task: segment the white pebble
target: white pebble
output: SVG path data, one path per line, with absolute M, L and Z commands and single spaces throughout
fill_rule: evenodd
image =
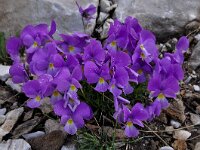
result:
M 174 120 L 171 120 L 170 123 L 174 128 L 178 128 L 182 125 L 180 123 Z
M 200 91 L 200 87 L 197 85 L 193 85 L 194 90 L 197 92 L 199 92 Z
M 42 131 L 38 131 L 36 132 L 30 133 L 22 135 L 26 140 L 32 139 L 38 137 L 45 135 L 46 134 Z
M 6 112 L 6 108 L 2 108 L 1 110 L 0 108 L 0 115 L 4 115 Z

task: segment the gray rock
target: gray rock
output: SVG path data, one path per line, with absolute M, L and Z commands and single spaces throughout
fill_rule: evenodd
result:
M 36 132 L 30 133 L 22 135 L 26 140 L 29 140 L 35 138 L 40 137 L 46 134 L 42 131 L 38 131 Z
M 117 7 L 117 4 L 113 4 L 112 1 L 108 0 L 100 0 L 100 11 L 105 13 L 109 13 L 109 12 Z
M 190 1 L 186 0 L 147 0 L 115 0 L 115 2 L 119 5 L 116 9 L 116 17 L 120 19 L 120 20 L 124 20 L 127 16 L 132 16 L 139 19 L 139 20 L 144 27 L 149 29 L 156 33 L 157 37 L 161 40 L 168 38 L 171 36 L 175 35 L 178 33 L 183 33 L 184 29 L 184 27 L 188 22 L 193 20 L 196 19 L 198 20 L 200 18 L 199 13 L 200 5 L 199 0 L 194 0 Z
M 65 131 L 63 126 L 58 122 L 54 120 L 50 119 L 48 119 L 45 123 L 45 132 L 48 133 L 52 132 L 53 131 L 60 130 L 64 133 L 66 133 L 66 131 Z
M 22 85 L 13 83 L 12 79 L 10 78 L 6 81 L 6 85 L 10 86 L 12 89 L 20 93 L 21 91 L 21 86 Z
M 5 122 L 6 116 L 4 115 L 0 115 L 0 125 L 1 125 Z
M 0 149 L 3 150 L 31 150 L 31 147 L 25 140 L 21 139 L 15 139 L 11 140 L 11 139 L 5 142 L 0 143 Z
M 194 125 L 200 125 L 200 116 L 196 114 L 190 113 L 190 119 Z
M 187 140 L 191 135 L 191 133 L 185 130 L 178 130 L 174 132 L 173 138 L 180 140 Z
M 194 150 L 200 150 L 200 142 L 197 142 L 195 146 Z
M 165 132 L 166 130 L 168 134 L 172 134 L 172 132 L 174 129 L 174 127 L 172 126 L 166 126 L 165 128 Z
M 67 145 L 62 146 L 61 150 L 76 150 L 76 148 L 75 144 L 72 143 Z
M 200 87 L 197 85 L 193 85 L 194 90 L 197 92 L 199 92 L 200 91 Z
M 0 141 L 2 140 L 3 136 L 4 136 L 10 132 L 14 126 L 18 119 L 21 115 L 23 113 L 24 109 L 23 107 L 16 109 L 11 111 L 6 114 L 6 119 L 3 125 L 0 126 Z
M 200 41 L 199 41 L 192 51 L 191 57 L 189 63 L 193 69 L 195 69 L 200 66 L 200 56 L 199 58 L 200 54 Z
M 113 19 L 107 19 L 104 24 L 101 32 L 100 33 L 102 39 L 107 37 L 107 33 L 110 27 L 110 23 L 114 22 Z
M 196 40 L 199 41 L 200 41 L 200 34 L 197 34 L 195 37 Z
M 50 133 L 43 136 L 39 137 L 29 140 L 28 141 L 32 148 L 32 149 L 39 150 L 60 150 L 63 144 L 65 139 L 64 135 L 62 131 L 54 131 Z
M 163 146 L 165 147 L 162 147 L 158 150 L 174 150 L 172 147 L 168 146 Z
M 0 63 L 0 80 L 5 81 L 8 79 L 10 75 L 9 76 L 9 72 L 10 66 L 1 65 Z
M 53 18 L 56 21 L 58 29 L 58 33 L 63 33 L 77 31 L 84 31 L 84 30 L 80 14 L 78 10 L 78 8 L 74 0 L 18 0 L 16 4 L 16 0 L 1 0 L 0 11 L 0 19 L 1 17 L 0 26 L 0 31 L 2 31 L 9 35 L 11 34 L 14 35 L 19 31 L 27 24 L 47 23 L 49 24 Z M 84 7 L 88 6 L 89 4 L 93 4 L 98 7 L 98 0 L 77 0 L 80 5 Z M 92 19 L 90 27 L 86 30 L 89 32 L 93 31 L 93 29 L 95 25 L 96 20 Z M 93 16 L 96 18 L 97 14 Z
M 34 129 L 34 127 L 38 125 L 40 122 L 41 118 L 36 116 L 35 118 L 30 120 L 26 121 L 18 126 L 17 126 L 13 132 L 14 138 L 18 138 L 20 136 L 29 132 Z
M 26 112 L 24 116 L 23 121 L 27 121 L 28 120 L 32 117 L 33 113 L 33 109 L 29 110 L 31 111 Z
M 100 24 L 104 23 L 107 18 L 109 15 L 109 14 L 102 12 L 100 12 L 98 20 L 99 25 Z
M 2 108 L 1 110 L 0 108 L 0 115 L 4 115 L 6 112 L 6 108 Z
M 170 123 L 174 128 L 179 128 L 181 125 L 182 124 L 177 121 L 173 120 L 171 120 Z

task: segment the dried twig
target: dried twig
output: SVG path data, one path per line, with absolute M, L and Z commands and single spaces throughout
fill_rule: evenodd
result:
M 158 137 L 165 145 L 169 146 L 167 142 L 165 140 L 164 142 L 164 138 L 163 140 L 156 132 L 153 132 L 152 130 L 148 125 L 144 124 L 148 129 L 152 131 L 151 134 L 152 133 Z
M 140 130 L 140 132 L 151 133 L 160 133 L 169 132 L 173 132 L 179 130 L 185 129 L 197 126 L 199 125 L 191 125 L 189 126 L 183 127 L 171 130 L 163 130 L 157 131 L 153 130 L 155 131 L 151 130 L 151 131 Z

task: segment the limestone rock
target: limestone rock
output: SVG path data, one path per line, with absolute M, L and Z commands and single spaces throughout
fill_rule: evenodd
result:
M 15 139 L 11 140 L 11 139 L 5 142 L 0 143 L 0 149 L 3 150 L 31 150 L 31 147 L 25 140 L 21 139 Z
M 64 133 L 67 131 L 64 131 L 64 127 L 58 122 L 54 120 L 50 119 L 48 119 L 45 123 L 45 132 L 48 133 L 49 133 L 56 130 L 60 130 L 64 132 Z
M 200 150 L 200 142 L 199 142 L 197 143 L 196 144 L 194 150 Z
M 0 80 L 5 81 L 7 80 L 10 75 L 9 76 L 9 72 L 10 66 L 1 65 L 0 63 Z
M 62 146 L 64 142 L 64 135 L 62 131 L 54 131 L 50 133 L 43 136 L 32 139 L 28 141 L 31 146 L 33 150 L 60 150 L 60 149 Z
M 28 140 L 42 136 L 43 136 L 46 134 L 42 131 L 37 131 L 35 132 L 22 135 L 26 140 Z
M 7 36 L 11 34 L 14 35 L 18 32 L 25 26 L 28 24 L 31 24 L 46 23 L 50 24 L 51 20 L 55 20 L 57 24 L 57 27 L 58 33 L 64 33 L 76 31 L 84 31 L 84 30 L 81 17 L 76 4 L 74 0 L 18 0 L 16 4 L 16 0 L 1 0 L 0 11 L 0 31 L 6 32 Z M 90 4 L 95 4 L 93 5 L 98 6 L 98 0 L 77 0 L 80 5 L 84 8 Z M 95 25 L 96 20 L 92 18 L 91 23 L 91 28 L 86 31 L 90 32 L 94 30 L 93 29 Z M 97 15 L 93 16 L 96 18 Z
M 30 120 L 26 121 L 18 126 L 16 128 L 13 132 L 14 138 L 18 138 L 20 136 L 29 132 L 34 129 L 34 127 L 38 125 L 40 122 L 41 118 L 40 118 L 36 116 L 36 117 Z
M 195 69 L 200 66 L 200 56 L 199 58 L 200 54 L 200 41 L 199 41 L 192 51 L 191 57 L 189 63 L 193 69 Z
M 120 19 L 120 20 L 124 20 L 127 16 L 132 16 L 139 19 L 139 20 L 144 27 L 149 29 L 156 33 L 157 37 L 162 40 L 170 37 L 171 36 L 183 33 L 184 29 L 184 26 L 189 22 L 196 19 L 198 20 L 200 17 L 199 13 L 200 5 L 199 0 L 194 0 L 190 1 L 186 0 L 147 0 L 132 0 L 134 1 L 128 0 L 115 0 L 115 3 L 119 4 L 118 5 L 116 9 L 116 17 Z
M 10 86 L 12 89 L 20 93 L 21 91 L 21 86 L 22 85 L 13 83 L 12 79 L 10 78 L 6 81 L 6 85 Z
M 10 132 L 14 126 L 18 119 L 21 115 L 23 113 L 24 109 L 23 107 L 16 109 L 11 111 L 7 113 L 6 118 L 6 119 L 3 125 L 0 126 L 0 141 L 2 140 L 3 136 L 4 136 Z
M 175 131 L 173 138 L 174 136 L 175 139 L 182 140 L 187 140 L 191 135 L 191 133 L 185 130 L 179 130 Z

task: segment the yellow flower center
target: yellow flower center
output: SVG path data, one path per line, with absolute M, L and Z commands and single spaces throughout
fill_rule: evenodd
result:
M 41 99 L 41 97 L 40 96 L 36 96 L 35 100 L 38 101 L 42 100 Z
M 37 41 L 36 43 L 35 41 L 33 44 L 33 47 L 37 47 L 38 45 Z
M 105 82 L 103 78 L 101 76 L 99 79 L 99 83 L 102 84 Z
M 111 44 L 111 46 L 115 47 L 116 46 L 116 42 L 114 41 L 112 41 Z
M 112 89 L 116 87 L 115 86 L 113 83 L 111 87 Z
M 54 64 L 53 63 L 49 63 L 49 68 L 52 69 L 54 68 Z
M 73 123 L 73 120 L 71 119 L 70 119 L 66 122 L 70 125 L 74 124 Z
M 53 96 L 58 97 L 59 96 L 59 92 L 58 91 L 54 91 L 53 94 Z
M 141 58 L 143 59 L 147 58 L 146 57 L 144 53 L 141 53 Z
M 142 69 L 140 69 L 136 72 L 140 75 L 143 73 Z
M 133 127 L 133 123 L 129 121 L 128 123 L 127 121 L 127 126 L 131 127 L 132 125 Z
M 145 48 L 143 44 L 140 45 L 141 50 L 145 50 Z
M 73 52 L 75 50 L 74 46 L 69 46 L 69 48 L 68 48 L 70 52 Z
M 76 90 L 75 84 L 74 86 L 73 83 L 70 87 L 71 90 L 74 91 Z
M 70 98 L 69 101 L 72 105 L 74 102 L 74 100 Z
M 165 98 L 164 94 L 161 93 L 158 95 L 158 99 L 164 99 Z

